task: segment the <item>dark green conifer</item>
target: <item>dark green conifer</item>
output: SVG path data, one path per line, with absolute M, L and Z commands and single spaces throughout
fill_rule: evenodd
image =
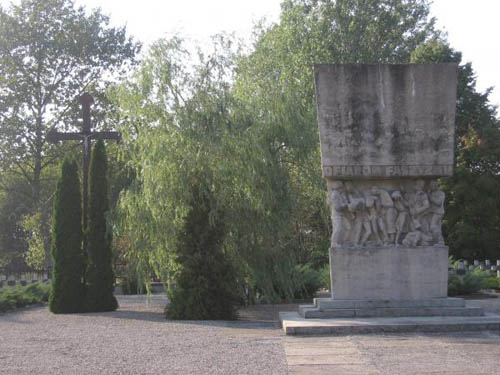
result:
M 192 194 L 190 211 L 186 217 L 183 230 L 180 234 L 176 251 L 180 269 L 176 277 L 175 286 L 170 293 L 170 303 L 167 307 L 166 314 L 168 319 L 202 320 L 206 319 L 221 320 L 230 320 L 236 318 L 236 311 L 235 307 L 238 301 L 235 272 L 231 262 L 223 252 L 222 245 L 225 236 L 224 219 L 221 212 L 215 212 L 210 208 L 211 194 L 208 190 L 196 185 L 192 190 Z
M 86 277 L 87 286 L 86 297 L 86 310 L 93 312 L 113 311 L 117 309 L 118 305 L 117 301 L 113 294 L 114 286 L 114 276 L 112 268 L 111 234 L 107 229 L 106 214 L 109 209 L 107 173 L 107 158 L 104 143 L 100 139 L 93 148 L 91 156 L 89 176 L 89 195 L 87 244 L 88 248 L 88 259 Z
M 84 271 L 84 257 L 82 249 L 82 216 L 80 182 L 78 176 L 78 168 L 76 162 L 66 159 L 63 163 L 60 177 L 57 184 L 53 215 L 51 252 L 54 265 L 52 279 L 52 286 L 49 301 L 49 310 L 54 313 L 70 313 L 81 312 L 84 293 L 83 277 Z

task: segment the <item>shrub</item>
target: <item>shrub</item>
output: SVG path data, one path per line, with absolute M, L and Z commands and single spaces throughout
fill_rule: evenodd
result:
M 205 320 L 203 319 L 228 320 L 236 319 L 236 305 L 239 301 L 235 273 L 232 264 L 223 251 L 222 244 L 225 236 L 224 219 L 221 212 L 211 208 L 211 192 L 206 188 L 194 186 L 191 191 L 190 209 L 186 217 L 182 231 L 179 235 L 176 253 L 180 269 L 176 276 L 175 285 L 169 292 L 171 302 L 166 309 L 166 318 L 172 319 Z
M 490 277 L 483 279 L 481 284 L 481 288 L 486 289 L 500 289 L 500 279 L 496 277 Z
M 448 286 L 448 295 L 450 296 L 471 294 L 479 291 L 482 287 L 483 280 L 484 280 L 489 276 L 488 272 L 482 271 L 478 269 L 472 271 L 468 271 L 465 275 L 457 275 L 455 270 L 453 269 L 449 271 Z
M 329 290 L 331 290 L 330 268 L 330 267 L 328 263 L 319 270 L 319 274 L 321 286 L 319 287 Z
M 320 273 L 307 264 L 303 265 L 296 265 L 294 272 L 294 283 L 296 286 L 294 296 L 294 298 L 301 299 L 306 299 L 314 297 L 314 295 L 322 286 L 321 278 Z
M 0 289 L 0 312 L 4 312 L 36 303 L 47 302 L 49 297 L 50 289 L 50 285 L 48 284 L 39 282 L 25 286 L 25 287 L 6 288 Z
M 86 299 L 85 305 L 86 311 L 98 312 L 113 311 L 117 309 L 118 305 L 117 301 L 113 294 L 114 288 L 114 276 L 112 268 L 111 232 L 107 230 L 106 214 L 109 209 L 107 173 L 107 161 L 105 147 L 103 141 L 99 140 L 93 148 L 90 162 L 89 183 L 89 205 L 88 228 L 88 258 L 86 274 L 85 276 L 87 284 Z
M 54 264 L 51 294 L 49 300 L 49 309 L 54 313 L 73 313 L 82 311 L 82 302 L 84 298 L 84 286 L 83 282 L 84 266 L 84 257 L 82 249 L 82 234 L 81 222 L 82 214 L 80 185 L 77 166 L 76 162 L 65 159 L 62 166 L 61 174 L 57 183 L 53 214 L 51 252 Z

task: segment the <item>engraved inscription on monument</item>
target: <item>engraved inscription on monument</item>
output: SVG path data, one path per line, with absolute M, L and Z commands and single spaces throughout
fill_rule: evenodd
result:
M 453 170 L 454 128 L 456 87 L 449 83 L 456 82 L 457 69 L 455 64 L 414 64 L 410 65 L 316 65 L 315 74 L 323 173 L 325 178 L 339 179 L 362 178 L 422 177 L 450 176 Z

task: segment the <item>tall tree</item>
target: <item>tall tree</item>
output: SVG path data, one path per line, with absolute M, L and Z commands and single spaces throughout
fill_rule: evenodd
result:
M 287 224 L 274 229 L 273 236 L 279 239 L 279 253 L 291 253 L 297 263 L 311 262 L 315 267 L 328 262 L 329 210 L 326 204 L 325 187 L 321 174 L 314 88 L 313 65 L 321 63 L 409 63 L 411 52 L 424 41 L 437 35 L 434 29 L 434 20 L 429 17 L 429 2 L 425 0 L 339 0 L 335 1 L 319 0 L 285 0 L 282 4 L 282 10 L 279 24 L 262 27 L 256 38 L 255 50 L 239 62 L 234 95 L 252 115 L 253 140 L 266 154 L 266 168 L 274 179 L 274 189 L 267 194 L 271 197 L 269 207 L 276 214 L 281 212 L 279 220 Z M 273 274 L 281 274 L 278 269 Z
M 111 232 L 108 228 L 106 216 L 109 210 L 109 206 L 107 172 L 107 160 L 104 142 L 100 139 L 93 148 L 91 156 L 89 176 L 89 196 L 88 229 L 87 237 L 88 245 L 88 253 L 87 268 L 85 276 L 86 282 L 86 310 L 94 312 L 109 311 L 113 311 L 117 309 L 118 305 L 117 301 L 113 294 L 114 286 L 114 276 L 112 268 Z
M 58 181 L 54 203 L 51 250 L 54 266 L 53 270 L 51 294 L 49 300 L 49 309 L 54 313 L 73 313 L 82 311 L 84 294 L 83 278 L 84 274 L 84 256 L 82 248 L 81 195 L 77 163 L 66 158 L 62 165 L 61 173 Z
M 109 28 L 109 18 L 96 9 L 87 14 L 83 7 L 76 9 L 72 0 L 22 0 L 19 5 L 12 4 L 8 10 L 0 9 L 0 116 L 0 170 L 19 174 L 31 188 L 30 204 L 35 211 L 40 204 L 42 171 L 60 157 L 60 152 L 44 143 L 46 133 L 53 129 L 75 125 L 78 112 L 75 100 L 84 90 L 96 92 L 95 96 L 102 99 L 102 91 L 114 73 L 121 72 L 132 62 L 140 46 L 126 36 L 125 28 Z
M 488 97 L 491 90 L 482 93 L 477 91 L 474 72 L 470 63 L 461 64 L 462 57 L 460 52 L 453 50 L 445 41 L 433 39 L 417 48 L 412 55 L 412 62 L 454 62 L 459 64 L 456 116 L 455 172 L 453 176 L 442 180 L 442 186 L 447 195 L 444 223 L 446 242 L 450 247 L 451 254 L 458 258 L 474 259 L 481 258 L 495 259 L 499 257 L 498 244 L 500 240 L 500 183 L 500 121 L 497 117 L 495 109 L 490 105 Z

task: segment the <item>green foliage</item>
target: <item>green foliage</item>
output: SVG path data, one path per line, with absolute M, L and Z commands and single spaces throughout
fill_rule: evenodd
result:
M 91 91 L 96 101 L 92 111 L 93 123 L 99 127 L 106 126 L 104 112 L 108 118 L 113 110 L 104 95 L 105 88 L 118 76 L 129 70 L 134 64 L 134 58 L 140 46 L 127 37 L 125 28 L 110 27 L 109 18 L 96 9 L 88 12 L 82 7 L 77 8 L 73 0 L 24 0 L 12 2 L 10 6 L 0 8 L 0 192 L 0 263 L 18 263 L 27 249 L 30 233 L 21 233 L 20 223 L 25 215 L 41 215 L 41 225 L 36 247 L 40 248 L 42 240 L 46 249 L 50 248 L 50 222 L 53 192 L 57 178 L 57 165 L 64 155 L 70 155 L 79 144 L 75 142 L 65 142 L 56 146 L 48 144 L 45 140 L 47 133 L 52 130 L 72 130 L 70 124 L 78 124 L 81 111 L 77 99 L 84 90 Z M 5 213 L 2 209 L 9 206 Z
M 25 232 L 29 232 L 28 243 L 28 251 L 25 256 L 26 262 L 28 266 L 35 270 L 43 270 L 46 263 L 46 255 L 44 239 L 42 233 L 41 213 L 34 213 L 36 214 L 24 216 L 21 225 Z
M 319 271 L 320 277 L 320 287 L 325 289 L 327 290 L 331 290 L 331 283 L 330 266 L 329 264 L 325 264 Z
M 428 2 L 423 0 L 402 1 L 284 1 L 279 25 L 257 28 L 254 50 L 246 56 L 236 49 L 231 39 L 219 37 L 214 44 L 214 53 L 198 53 L 197 60 L 186 50 L 180 38 L 159 41 L 153 45 L 136 75 L 130 80 L 110 90 L 110 96 L 117 105 L 118 126 L 122 132 L 124 156 L 137 179 L 121 197 L 116 219 L 117 236 L 127 243 L 132 257 L 142 271 L 151 269 L 164 280 L 171 278 L 179 266 L 174 255 L 187 214 L 190 210 L 190 189 L 202 179 L 213 194 L 212 206 L 224 213 L 225 228 L 224 249 L 237 265 L 238 280 L 249 284 L 269 301 L 294 298 L 296 284 L 291 277 L 297 264 L 310 264 L 317 270 L 328 262 L 328 249 L 331 230 L 324 182 L 321 176 L 312 69 L 314 63 L 356 62 L 408 62 L 412 50 L 426 39 L 436 35 L 432 20 L 428 20 Z
M 457 275 L 455 271 L 450 271 L 448 279 L 448 296 L 464 295 L 471 294 L 479 291 L 482 287 L 483 280 L 487 278 L 483 271 L 476 270 L 468 272 L 464 275 Z
M 82 304 L 84 297 L 83 277 L 84 273 L 84 256 L 82 250 L 82 231 L 81 220 L 82 216 L 80 184 L 78 176 L 78 170 L 76 162 L 65 159 L 63 163 L 60 177 L 57 186 L 54 202 L 51 252 L 54 266 L 53 270 L 51 294 L 49 301 L 49 309 L 54 313 L 73 313 L 82 311 Z
M 17 286 L 12 289 L 8 287 L 4 288 L 0 288 L 0 313 L 37 303 L 47 302 L 50 294 L 50 284 L 38 282 L 22 287 Z
M 166 316 L 170 319 L 177 319 L 200 320 L 204 319 L 221 320 L 230 320 L 236 318 L 236 306 L 238 300 L 236 277 L 231 261 L 223 251 L 223 243 L 226 232 L 224 217 L 223 213 L 213 208 L 213 196 L 209 189 L 201 183 L 191 187 L 192 198 L 189 211 L 186 217 L 184 227 L 178 238 L 179 242 L 176 251 L 177 260 L 180 267 L 175 277 L 175 284 L 169 293 L 170 303 L 166 309 Z
M 500 289 L 500 279 L 496 277 L 488 277 L 484 279 L 483 279 L 481 284 L 481 288 L 484 289 Z
M 477 292 L 482 288 L 485 281 L 490 275 L 489 271 L 482 271 L 477 267 L 472 270 L 468 270 L 464 275 L 458 275 L 457 273 L 458 265 L 461 260 L 455 260 L 451 255 L 449 259 L 450 265 L 448 275 L 448 295 L 451 296 L 471 294 Z
M 302 264 L 311 263 L 317 268 L 327 263 L 330 232 L 329 208 L 326 203 L 326 189 L 321 174 L 315 99 L 313 65 L 320 63 L 341 63 L 408 62 L 411 51 L 420 43 L 436 33 L 433 29 L 433 20 L 428 20 L 428 3 L 424 1 L 303 1 L 284 1 L 279 24 L 258 29 L 254 52 L 239 59 L 234 93 L 251 115 L 251 140 L 267 162 L 259 167 L 274 180 L 266 194 L 269 198 L 269 206 L 281 226 L 273 226 L 273 235 L 279 238 L 279 253 L 290 253 L 294 261 Z
M 295 272 L 293 276 L 295 283 L 297 286 L 294 294 L 294 298 L 301 299 L 306 299 L 313 298 L 315 294 L 320 288 L 322 285 L 321 281 L 320 274 L 317 270 L 313 269 L 310 265 L 306 264 L 307 265 L 297 265 L 295 268 Z
M 127 295 L 145 294 L 146 292 L 146 286 L 144 283 L 140 283 L 140 282 L 137 277 L 133 277 L 135 278 L 125 278 L 121 279 L 119 284 L 122 294 Z
M 114 286 L 114 275 L 112 267 L 111 232 L 108 228 L 106 217 L 109 207 L 107 173 L 107 160 L 104 142 L 100 139 L 93 148 L 90 161 L 89 180 L 89 199 L 87 245 L 88 256 L 87 267 L 85 277 L 87 286 L 86 295 L 85 309 L 92 312 L 113 311 L 117 309 L 118 305 L 117 301 L 113 294 Z
M 475 89 L 476 80 L 470 63 L 459 65 L 456 117 L 456 142 L 455 151 L 456 168 L 453 176 L 442 180 L 442 187 L 446 194 L 446 211 L 443 221 L 446 240 L 454 256 L 471 260 L 475 258 L 494 258 L 498 256 L 498 244 L 500 240 L 500 173 L 500 121 L 496 116 L 496 110 L 490 105 L 488 97 L 491 90 L 481 93 Z M 455 51 L 441 40 L 433 39 L 419 47 L 412 55 L 412 62 L 461 62 L 461 54 Z
M 12 267 L 24 261 L 23 256 L 27 247 L 26 234 L 19 223 L 25 215 L 29 214 L 30 210 L 30 206 L 25 203 L 30 195 L 29 187 L 26 186 L 21 178 L 14 178 L 12 175 L 9 180 L 4 177 L 5 186 L 0 191 L 0 269 L 4 268 Z

